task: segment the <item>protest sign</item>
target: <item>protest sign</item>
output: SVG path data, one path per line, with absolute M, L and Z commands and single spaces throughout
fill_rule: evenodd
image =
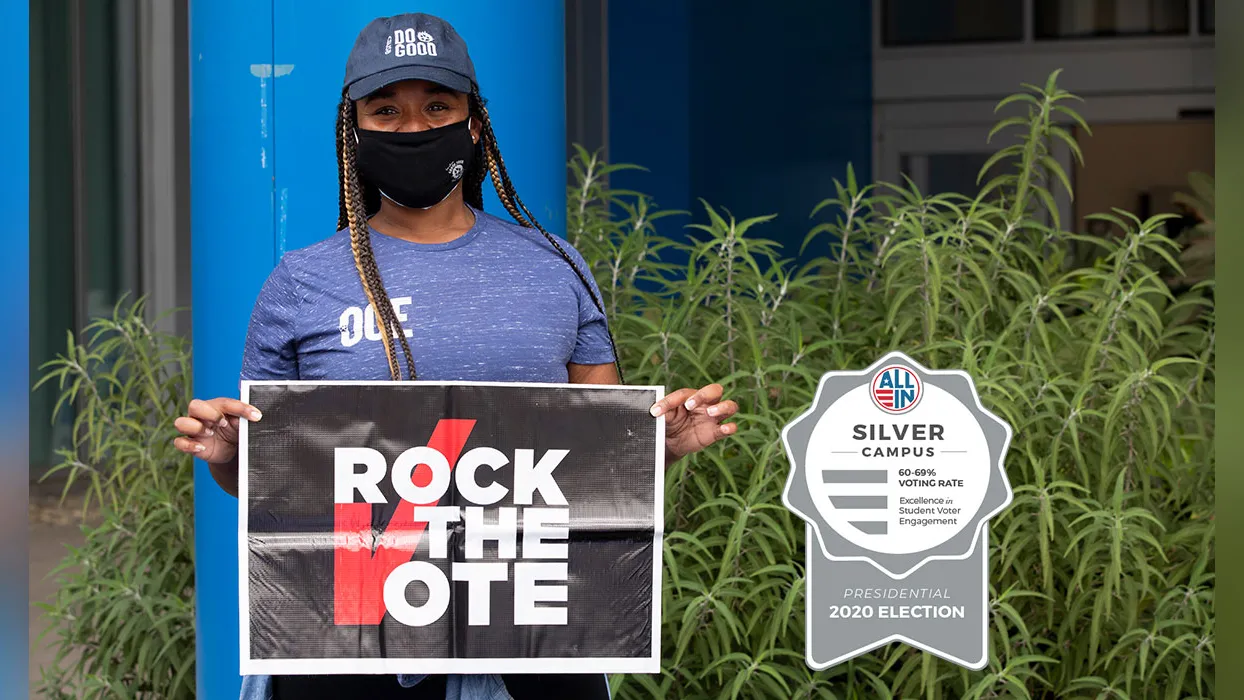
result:
M 652 418 L 648 408 L 663 395 L 663 387 L 413 382 L 293 382 L 243 382 L 242 399 L 262 411 L 262 421 L 243 425 L 239 446 L 241 665 L 242 674 L 417 673 L 650 673 L 659 671 L 660 584 L 663 523 L 664 418 Z

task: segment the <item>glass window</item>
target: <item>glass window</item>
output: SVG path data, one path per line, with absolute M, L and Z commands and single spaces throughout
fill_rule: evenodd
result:
M 1020 41 L 1023 37 L 1023 0 L 882 0 L 882 43 L 886 46 L 903 46 L 927 44 L 1002 41 Z
M 565 4 L 567 136 L 567 156 L 573 156 L 575 152 L 573 146 L 578 143 L 592 153 L 607 146 L 606 118 L 608 109 L 606 90 L 608 85 L 606 36 L 608 32 L 606 0 L 584 0 Z
M 1215 35 L 1215 0 L 1200 0 L 1199 7 L 1199 33 L 1207 35 Z
M 1133 36 L 1177 35 L 1189 33 L 1189 0 L 1034 0 L 1034 36 L 1038 39 L 1054 39 Z
M 977 179 L 981 169 L 992 153 L 949 153 L 928 155 L 928 176 L 927 193 L 956 193 L 974 197 L 980 190 Z
M 136 0 L 49 0 L 31 3 L 31 223 L 31 384 L 43 375 L 40 365 L 66 352 L 66 330 L 80 331 L 90 318 L 110 313 L 120 296 L 138 288 L 136 164 L 138 127 L 132 113 L 136 76 L 132 42 L 123 33 L 134 23 Z M 54 424 L 51 417 L 59 389 L 50 383 L 30 395 L 30 445 L 31 475 L 37 478 L 58 460 L 53 451 L 70 446 L 74 406 L 63 407 Z
M 974 198 L 985 184 L 1005 171 L 1006 163 L 995 164 L 978 184 L 977 178 L 982 168 L 993 153 L 989 152 L 964 152 L 960 153 L 900 154 L 900 169 L 903 174 L 911 178 L 913 182 L 925 194 L 955 193 Z

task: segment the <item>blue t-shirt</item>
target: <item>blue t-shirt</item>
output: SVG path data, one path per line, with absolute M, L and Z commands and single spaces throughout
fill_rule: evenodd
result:
M 373 251 L 385 287 L 407 335 L 419 379 L 449 381 L 567 382 L 567 364 L 606 364 L 615 361 L 603 317 L 577 275 L 541 233 L 473 209 L 476 223 L 463 235 L 446 243 L 420 244 L 371 231 Z M 241 378 L 252 380 L 389 380 L 390 376 L 381 336 L 355 267 L 347 229 L 321 242 L 286 254 L 264 284 L 252 314 L 243 359 Z M 580 254 L 567 242 L 558 241 L 588 278 L 599 299 L 599 290 Z M 408 376 L 404 356 L 400 361 L 404 378 Z
M 567 364 L 602 364 L 614 362 L 605 320 L 577 275 L 541 233 L 472 209 L 477 220 L 463 236 L 442 244 L 419 244 L 371 231 L 372 248 L 381 277 L 408 338 L 419 379 L 449 381 L 567 382 Z M 356 269 L 347 228 L 322 242 L 285 254 L 263 286 L 253 311 L 245 345 L 241 377 L 250 380 L 387 380 L 391 379 L 378 325 L 369 305 Z M 471 700 L 509 697 L 500 681 L 494 676 L 451 677 L 449 697 Z M 242 698 L 270 698 L 271 679 L 260 676 L 244 679 Z M 583 258 L 567 241 L 561 245 L 600 294 Z M 399 676 L 402 686 L 416 685 L 423 676 Z M 404 377 L 409 376 L 400 347 L 396 345 Z

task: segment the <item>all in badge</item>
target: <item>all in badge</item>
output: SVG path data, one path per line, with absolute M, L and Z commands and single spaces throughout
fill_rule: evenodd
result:
M 1013 500 L 1003 461 L 1011 436 L 1010 426 L 983 408 L 971 379 L 964 371 L 929 371 L 903 354 L 894 351 L 863 371 L 828 372 L 822 377 L 812 407 L 785 427 L 782 437 L 792 467 L 782 499 L 787 507 L 806 521 L 807 663 L 820 670 L 894 641 L 902 641 L 968 668 L 984 668 L 988 657 L 987 522 Z

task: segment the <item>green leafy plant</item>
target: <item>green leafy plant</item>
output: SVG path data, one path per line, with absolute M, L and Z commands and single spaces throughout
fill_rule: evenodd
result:
M 1215 337 L 1211 278 L 1175 295 L 1147 260 L 1180 268 L 1177 245 L 1160 233 L 1166 216 L 1142 220 L 1122 210 L 1100 214 L 1127 234 L 1100 238 L 1065 232 L 1057 219 L 1054 192 L 1070 183 L 1047 149 L 1056 138 L 1081 154 L 1065 124 L 1082 122 L 1054 73 L 1044 86 L 1030 86 L 999 104 L 1026 114 L 1002 120 L 988 137 L 1011 139 L 980 172 L 1003 173 L 982 185 L 977 196 L 920 192 L 910 184 L 859 184 L 851 171 L 814 213 L 833 219 L 809 230 L 804 243 L 818 258 L 799 268 L 783 257 L 780 246 L 757 235 L 773 217 L 739 220 L 705 202 L 699 240 L 676 242 L 656 236 L 651 222 L 659 215 L 642 195 L 611 190 L 602 182 L 610 167 L 581 150 L 572 167 L 576 180 L 569 188 L 570 233 L 603 289 L 629 382 L 694 385 L 720 380 L 741 407 L 739 435 L 677 464 L 667 472 L 662 674 L 614 677 L 617 698 L 725 698 L 1212 698 L 1214 674 L 1213 367 Z M 971 672 L 905 645 L 893 644 L 818 673 L 804 665 L 804 525 L 780 504 L 788 469 L 779 430 L 809 404 L 823 371 L 862 368 L 896 348 L 931 368 L 960 368 L 972 374 L 985 406 L 1011 423 L 1015 436 L 1005 464 L 1016 494 L 1012 507 L 990 522 L 991 633 L 988 667 Z M 685 266 L 649 263 L 663 248 L 687 257 Z M 1095 264 L 1076 265 L 1075 247 L 1096 247 Z
M 59 451 L 60 463 L 49 472 L 67 474 L 66 493 L 78 481 L 85 481 L 87 498 L 83 509 L 98 508 L 98 516 L 82 526 L 86 544 L 71 550 L 55 572 L 59 589 L 54 601 L 42 606 L 50 622 L 40 640 L 50 636 L 56 652 L 55 662 L 43 671 L 38 691 L 48 698 L 138 698 L 156 700 L 195 697 L 195 659 L 192 459 L 172 448 L 173 422 L 190 400 L 190 357 L 188 340 L 154 331 L 144 322 L 142 301 L 90 323 L 78 339 L 70 332 L 66 353 L 46 364 L 39 385 L 54 382 L 60 391 L 56 411 L 76 405 L 73 448 Z

